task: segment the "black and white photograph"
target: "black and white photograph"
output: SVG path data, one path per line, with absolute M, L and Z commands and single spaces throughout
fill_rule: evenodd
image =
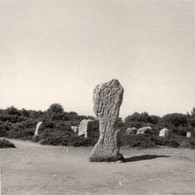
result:
M 195 90 L 195 44 L 195 0 L 0 0 L 0 195 L 195 195 Z

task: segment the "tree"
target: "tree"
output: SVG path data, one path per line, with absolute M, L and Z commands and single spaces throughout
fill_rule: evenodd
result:
M 6 110 L 8 114 L 12 115 L 16 115 L 20 116 L 20 113 L 18 109 L 13 106 L 10 107 L 9 106 Z
M 195 128 L 195 117 L 190 117 L 192 118 L 188 119 L 189 125 L 191 125 L 191 127 Z
M 64 111 L 63 107 L 59 104 L 57 103 L 55 103 L 51 105 L 50 106 L 47 111 L 49 112 L 56 113 L 60 113 Z
M 155 115 L 151 115 L 150 117 L 149 115 L 149 122 L 153 124 L 157 124 L 160 118 L 160 117 Z
M 21 112 L 22 115 L 26 117 L 29 117 L 30 116 L 29 112 L 25 109 L 23 108 Z
M 177 113 L 171 113 L 173 114 L 168 114 L 163 116 L 161 120 L 162 124 L 163 122 L 164 124 L 169 126 L 172 125 L 176 127 L 181 126 L 187 126 L 188 122 L 187 120 L 187 116 L 183 114 Z
M 194 117 L 195 117 L 195 108 L 194 106 L 191 112 L 191 116 Z
M 48 108 L 46 116 L 48 116 L 50 120 L 63 120 L 66 114 L 64 111 L 63 107 L 59 104 L 57 103 L 53 103 L 55 104 L 50 105 L 50 107 Z
M 145 123 L 149 122 L 149 116 L 147 112 L 144 112 L 140 114 L 141 113 L 135 112 L 131 115 L 130 115 L 125 118 L 125 122 L 145 122 Z

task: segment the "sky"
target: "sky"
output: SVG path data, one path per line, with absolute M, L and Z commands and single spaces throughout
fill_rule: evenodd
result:
M 119 80 L 124 89 L 123 101 L 120 110 L 120 117 L 125 117 L 135 112 L 147 112 L 151 115 L 162 116 L 169 113 L 189 113 L 195 105 L 195 0 L 139 0 L 53 0 L 0 0 L 0 108 L 4 109 L 13 106 L 19 109 L 47 110 L 52 103 L 60 103 L 67 112 L 74 111 L 81 115 L 88 115 L 95 116 L 93 109 L 93 89 L 100 83 L 109 81 L 114 78 Z

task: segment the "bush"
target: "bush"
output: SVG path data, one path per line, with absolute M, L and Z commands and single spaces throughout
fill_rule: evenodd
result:
M 0 148 L 16 148 L 14 144 L 9 141 L 4 139 L 0 139 Z
M 26 130 L 22 129 L 11 129 L 9 132 L 7 137 L 10 138 L 20 139 L 25 140 L 32 140 L 32 136 L 34 135 L 34 130 L 32 129 L 24 129 Z
M 133 122 L 131 121 L 136 122 L 143 122 L 147 123 L 149 120 L 149 116 L 147 112 L 144 112 L 140 114 L 141 113 L 135 112 L 133 114 L 128 116 L 125 118 L 125 122 Z
M 161 146 L 173 147 L 176 148 L 181 146 L 183 141 L 182 137 L 177 136 L 161 137 L 153 135 L 149 135 L 145 134 L 143 135 L 127 135 L 124 137 L 123 138 L 123 145 L 126 146 L 132 147 L 147 148 L 151 148 Z M 192 141 L 188 144 L 190 144 L 190 148 L 193 148 L 193 141 Z
M 53 146 L 61 145 L 66 146 L 70 145 L 69 142 L 69 137 L 54 136 L 50 137 L 43 139 L 40 140 L 40 144 L 45 145 L 55 145 Z
M 97 139 L 93 139 L 82 137 L 77 137 L 79 136 L 72 138 L 71 143 L 72 146 L 77 146 L 75 147 L 84 146 L 93 146 L 97 143 Z
M 195 149 L 195 139 L 193 138 L 185 138 L 182 142 L 180 146 L 182 148 L 186 148 Z
M 6 110 L 9 115 L 16 115 L 20 116 L 20 113 L 18 109 L 12 106 L 10 108 L 9 106 Z
M 171 113 L 173 114 L 168 114 L 163 116 L 161 119 L 161 123 L 163 123 L 165 125 L 169 126 L 173 126 L 177 127 L 179 126 L 183 126 L 183 127 L 188 125 L 187 116 L 183 114 L 175 113 Z
M 188 119 L 188 123 L 193 127 L 195 127 L 195 117 L 192 117 Z
M 124 137 L 123 138 L 123 145 L 126 146 L 132 147 L 147 148 L 151 148 L 156 146 L 154 142 L 151 140 L 151 136 L 149 135 L 144 134 L 146 135 L 144 135 L 140 134 L 138 135 L 127 135 Z

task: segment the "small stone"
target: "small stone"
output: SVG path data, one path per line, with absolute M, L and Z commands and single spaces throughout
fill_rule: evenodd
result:
M 151 132 L 152 128 L 149 126 L 145 127 L 143 127 L 137 130 L 137 134 L 146 134 L 150 132 Z
M 93 138 L 94 135 L 92 125 L 93 127 L 93 121 L 89 119 L 85 119 L 81 121 L 78 128 L 78 134 L 79 136 L 84 135 L 84 137 L 89 138 Z
M 137 130 L 137 128 L 133 127 L 129 128 L 128 127 L 125 133 L 128 134 L 136 134 Z
M 167 137 L 169 132 L 170 131 L 166 128 L 164 128 L 159 132 L 159 136 L 162 137 Z
M 71 126 L 71 128 L 74 132 L 78 134 L 78 127 L 76 126 Z

